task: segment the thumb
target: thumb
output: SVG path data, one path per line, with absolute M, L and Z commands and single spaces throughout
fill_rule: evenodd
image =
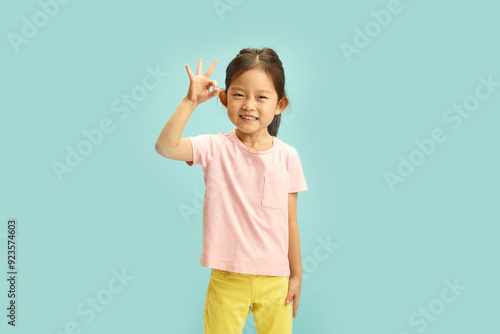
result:
M 292 299 L 293 299 L 294 293 L 293 291 L 289 290 L 285 301 L 287 305 L 288 304 L 291 303 Z
M 219 91 L 218 89 L 214 88 L 213 91 L 210 92 L 209 95 L 210 93 L 209 97 L 210 96 L 209 98 L 212 98 L 218 95 Z

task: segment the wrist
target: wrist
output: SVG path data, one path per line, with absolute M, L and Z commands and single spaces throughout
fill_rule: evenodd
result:
M 191 100 L 186 96 L 183 99 L 183 100 L 185 103 L 196 107 L 197 106 L 200 104 L 199 102 Z
M 290 271 L 290 277 L 296 277 L 302 279 L 302 270 L 301 268 L 299 269 L 295 269 Z

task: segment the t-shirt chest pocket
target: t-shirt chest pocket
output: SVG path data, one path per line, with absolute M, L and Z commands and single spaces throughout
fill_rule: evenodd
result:
M 270 176 L 264 175 L 264 183 L 263 187 L 261 205 L 268 208 L 284 208 L 287 206 L 288 200 L 289 178 L 284 176 Z

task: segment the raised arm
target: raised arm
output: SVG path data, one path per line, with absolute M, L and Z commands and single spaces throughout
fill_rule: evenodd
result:
M 182 134 L 187 123 L 192 113 L 198 105 L 217 95 L 219 91 L 217 82 L 209 79 L 215 67 L 217 61 L 215 58 L 205 74 L 201 76 L 202 70 L 202 59 L 199 59 L 196 77 L 192 72 L 188 64 L 185 66 L 190 79 L 190 84 L 187 95 L 183 99 L 180 104 L 169 119 L 161 132 L 155 144 L 155 149 L 157 153 L 167 158 L 175 160 L 190 161 L 193 159 L 191 142 L 186 138 L 182 138 Z M 214 87 L 211 92 L 210 87 Z

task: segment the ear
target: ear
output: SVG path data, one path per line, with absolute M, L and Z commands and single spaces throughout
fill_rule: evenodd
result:
M 218 95 L 220 100 L 223 105 L 227 108 L 227 95 L 225 90 L 221 89 Z
M 275 115 L 277 115 L 284 111 L 287 107 L 289 103 L 289 101 L 288 97 L 285 96 L 281 98 L 281 99 L 278 103 L 276 107 L 276 110 Z

